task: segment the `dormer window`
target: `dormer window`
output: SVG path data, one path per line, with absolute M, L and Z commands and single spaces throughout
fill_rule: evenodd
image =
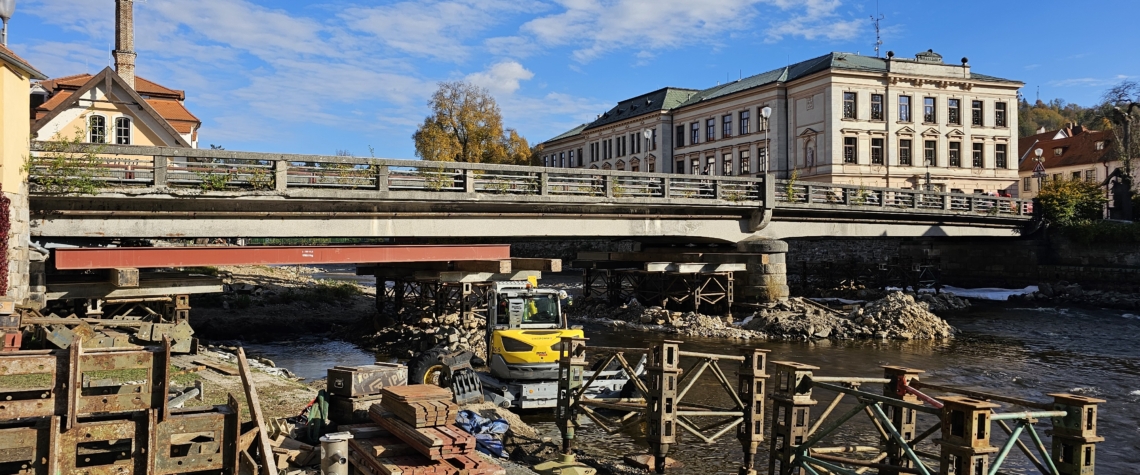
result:
M 1105 141 L 1096 141 L 1095 144 L 1095 149 L 1099 151 L 1100 150 L 1104 150 L 1105 146 Z
M 1054 155 L 1057 156 L 1062 156 L 1063 152 L 1063 148 L 1061 147 L 1056 147 L 1058 148 L 1054 148 Z

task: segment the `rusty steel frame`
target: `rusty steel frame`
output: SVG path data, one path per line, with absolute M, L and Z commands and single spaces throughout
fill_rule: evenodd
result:
M 424 311 L 426 316 L 437 320 L 446 314 L 457 313 L 464 319 L 474 317 L 486 319 L 488 312 L 489 293 L 492 286 L 492 282 L 460 283 L 442 282 L 435 280 L 379 278 L 377 282 L 377 311 L 382 312 L 389 311 L 388 304 L 392 306 L 390 311 L 398 313 L 410 306 Z M 392 287 L 388 289 L 387 282 L 392 282 Z
M 59 270 L 82 270 L 128 268 L 151 268 L 238 265 L 296 265 L 429 262 L 510 259 L 510 245 L 388 245 L 384 246 L 250 246 L 218 247 L 126 248 L 63 248 L 55 250 L 55 267 Z
M 733 272 L 702 272 L 690 273 L 666 271 L 661 272 L 636 269 L 588 269 L 583 272 L 583 297 L 586 301 L 603 299 L 612 305 L 623 305 L 634 299 L 645 306 L 657 306 L 672 310 L 701 312 L 702 308 L 712 308 L 711 312 L 730 317 L 735 295 Z
M 723 355 L 681 351 L 679 341 L 665 341 L 646 350 L 595 347 L 594 350 L 611 352 L 598 367 L 604 370 L 616 361 L 627 374 L 636 374 L 625 357 L 626 351 L 648 353 L 647 383 L 636 377 L 629 379 L 646 398 L 641 400 L 600 401 L 584 398 L 586 391 L 595 381 L 601 370 L 584 382 L 586 339 L 564 337 L 560 348 L 559 369 L 559 401 L 556 414 L 563 437 L 563 453 L 571 454 L 579 425 L 577 415 L 583 414 L 609 434 L 615 434 L 642 422 L 646 423 L 648 440 L 654 460 L 654 471 L 664 473 L 666 456 L 682 429 L 710 445 L 733 430 L 742 445 L 745 461 L 740 474 L 756 474 L 753 466 L 756 452 L 764 437 L 763 429 L 767 350 L 755 349 L 744 350 L 742 356 Z M 684 402 L 684 397 L 705 372 L 713 375 L 732 401 L 733 407 L 727 408 Z M 723 360 L 740 363 L 737 380 L 734 385 L 718 363 Z M 689 371 L 683 370 L 680 364 L 681 357 L 698 358 Z M 594 408 L 621 412 L 621 416 L 608 417 Z M 693 418 L 713 418 L 714 422 L 703 425 L 697 423 Z

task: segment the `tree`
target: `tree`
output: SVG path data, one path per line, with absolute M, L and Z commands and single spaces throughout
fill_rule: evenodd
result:
M 1042 187 L 1037 197 L 1042 208 L 1045 220 L 1049 223 L 1063 227 L 1067 227 L 1090 223 L 1103 217 L 1103 211 L 1106 201 L 1103 190 L 1095 183 L 1082 180 L 1059 180 L 1047 180 Z
M 526 140 L 513 129 L 504 129 L 500 111 L 495 100 L 486 89 L 463 81 L 441 83 L 429 102 L 432 112 L 417 129 L 413 136 L 417 156 L 425 160 L 479 163 L 531 164 L 530 148 Z

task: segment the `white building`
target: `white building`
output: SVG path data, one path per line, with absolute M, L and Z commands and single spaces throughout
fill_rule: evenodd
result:
M 766 167 L 779 177 L 823 182 L 913 188 L 929 187 L 946 191 L 981 192 L 1016 191 L 1017 173 L 1017 92 L 1023 83 L 974 73 L 964 58 L 961 64 L 944 64 L 941 56 L 929 50 L 911 59 L 869 57 L 846 53 L 831 53 L 772 71 L 702 90 L 667 88 L 623 101 L 591 123 L 578 127 L 544 143 L 544 162 L 548 166 L 652 171 L 646 162 L 651 156 L 654 172 L 727 175 L 762 174 Z M 762 117 L 765 107 L 771 112 L 767 120 Z M 644 139 L 645 130 L 657 139 Z

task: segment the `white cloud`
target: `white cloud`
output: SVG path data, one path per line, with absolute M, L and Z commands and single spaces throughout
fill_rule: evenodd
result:
M 1132 76 L 1118 74 L 1109 78 L 1095 78 L 1089 77 L 1058 80 L 1051 81 L 1046 84 L 1057 87 L 1103 87 L 1112 86 L 1124 81 L 1132 78 Z
M 866 20 L 860 19 L 843 20 L 837 11 L 841 5 L 841 0 L 763 0 L 785 12 L 793 12 L 790 17 L 778 19 L 767 31 L 767 41 L 772 42 L 781 40 L 788 36 L 794 37 L 798 36 L 810 40 L 824 39 L 829 40 L 850 40 L 864 32 L 867 27 Z
M 485 88 L 494 95 L 498 96 L 511 95 L 520 88 L 520 81 L 530 80 L 534 77 L 534 73 L 528 70 L 521 64 L 512 60 L 506 60 L 493 65 L 485 71 L 467 75 L 466 80 L 474 84 Z

